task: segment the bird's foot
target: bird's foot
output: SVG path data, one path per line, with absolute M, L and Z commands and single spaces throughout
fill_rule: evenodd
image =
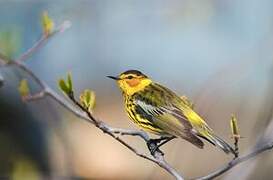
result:
M 157 152 L 161 154 L 163 157 L 164 155 L 164 154 L 159 148 L 158 143 L 159 143 L 163 140 L 159 139 L 150 139 L 147 143 L 148 148 L 152 156 L 155 156 L 156 151 Z
M 161 154 L 163 157 L 164 155 L 164 153 L 158 148 L 160 147 L 173 139 L 177 137 L 174 136 L 170 136 L 172 137 L 162 137 L 158 139 L 150 139 L 147 143 L 147 145 L 150 151 L 152 156 L 155 156 L 156 151 L 157 152 Z

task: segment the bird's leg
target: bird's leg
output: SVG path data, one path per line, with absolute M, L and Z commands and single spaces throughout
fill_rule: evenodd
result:
M 149 139 L 151 140 L 147 141 L 147 145 L 150 152 L 152 156 L 154 156 L 156 151 L 163 155 L 164 153 L 157 148 L 157 144 L 159 141 L 158 140 L 160 139 Z
M 150 139 L 147 143 L 147 145 L 151 153 L 151 155 L 153 155 L 154 157 L 155 152 L 158 152 L 162 154 L 163 155 L 165 154 L 158 148 L 161 146 L 173 139 L 176 137 L 173 136 L 171 137 L 162 137 L 158 139 Z M 164 142 L 161 142 L 162 141 Z
M 167 138 L 163 139 L 164 141 L 158 144 L 157 147 L 158 148 L 163 145 L 175 138 L 177 137 L 174 136 L 170 136 L 172 137 L 165 137 Z

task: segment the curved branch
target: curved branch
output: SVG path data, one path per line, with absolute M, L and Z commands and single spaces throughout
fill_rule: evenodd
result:
M 183 180 L 183 177 L 172 167 L 165 161 L 164 157 L 161 153 L 157 152 L 155 153 L 154 157 L 149 156 L 145 154 L 141 153 L 118 136 L 128 135 L 136 136 L 140 137 L 146 142 L 150 140 L 149 136 L 145 132 L 141 131 L 114 128 L 101 121 L 96 118 L 90 113 L 83 108 L 74 98 L 74 96 L 72 100 L 70 96 L 70 99 L 80 108 L 77 108 L 66 100 L 60 96 L 53 90 L 43 81 L 34 74 L 23 62 L 28 59 L 31 55 L 39 50 L 46 41 L 50 37 L 58 32 L 61 32 L 67 28 L 68 24 L 66 22 L 61 26 L 50 36 L 42 36 L 41 39 L 36 42 L 33 47 L 32 47 L 16 60 L 9 59 L 3 55 L 0 54 L 0 66 L 14 66 L 25 72 L 27 74 L 43 89 L 38 93 L 24 97 L 24 100 L 28 101 L 32 101 L 46 97 L 44 96 L 49 96 L 62 106 L 78 117 L 94 125 L 129 149 L 138 156 L 157 164 L 159 166 L 164 169 L 176 178 L 176 179 Z
M 98 128 L 102 130 L 102 131 L 118 141 L 138 156 L 148 160 L 155 163 L 167 171 L 177 179 L 182 180 L 183 180 L 183 177 L 172 167 L 166 162 L 162 154 L 158 152 L 157 153 L 156 152 L 154 157 L 150 157 L 144 154 L 139 152 L 133 147 L 123 140 L 118 136 L 115 136 L 115 134 L 126 135 L 138 136 L 142 138 L 145 142 L 149 141 L 149 137 L 146 132 L 141 131 L 122 129 L 117 128 L 113 128 L 110 126 L 94 117 L 92 114 L 87 111 L 86 111 L 81 107 L 82 111 L 78 110 L 77 108 L 73 106 L 62 98 L 56 93 L 46 84 L 38 78 L 35 74 L 28 72 L 32 72 L 26 66 L 22 66 L 22 64 L 17 62 L 17 63 L 13 64 L 19 67 L 19 68 L 24 67 L 22 70 L 23 70 L 31 76 L 40 85 L 45 88 L 40 92 L 29 97 L 28 96 L 26 100 L 31 100 L 40 99 L 47 95 L 48 96 L 52 98 L 61 105 L 68 110 L 74 114 L 78 117 L 85 120 L 89 123 L 93 124 Z M 74 100 L 73 102 L 79 106 L 80 106 L 80 104 Z M 20 64 L 20 66 L 17 65 Z
M 70 21 L 64 21 L 60 26 L 55 29 L 52 33 L 48 34 L 43 34 L 39 40 L 30 48 L 17 59 L 15 61 L 22 62 L 28 59 L 35 53 L 52 37 L 58 33 L 59 33 L 63 32 L 71 26 L 71 25 Z
M 141 131 L 131 130 L 113 128 L 108 125 L 102 121 L 99 120 L 95 117 L 77 101 L 72 94 L 72 95 L 68 97 L 71 99 L 73 103 L 77 105 L 82 111 L 86 113 L 89 118 L 89 121 L 102 131 L 110 136 L 115 139 L 126 147 L 133 152 L 138 156 L 153 162 L 155 163 L 167 171 L 177 179 L 182 180 L 183 180 L 183 177 L 172 167 L 166 162 L 163 155 L 159 152 L 155 152 L 154 157 L 150 157 L 137 151 L 136 149 L 123 140 L 118 136 L 115 136 L 115 134 L 127 135 L 138 136 L 142 138 L 147 143 L 150 139 L 146 132 Z
M 205 180 L 212 179 L 221 175 L 237 165 L 254 157 L 265 151 L 270 150 L 272 150 L 273 146 L 273 142 L 269 142 L 271 143 L 268 143 L 250 153 L 237 158 L 231 161 L 225 165 L 211 173 L 205 176 L 197 178 L 195 179 L 201 180 Z

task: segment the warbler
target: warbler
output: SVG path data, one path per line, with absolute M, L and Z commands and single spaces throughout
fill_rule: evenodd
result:
M 144 74 L 137 70 L 129 70 L 122 73 L 117 77 L 113 76 L 106 76 L 112 79 L 116 80 L 118 85 L 121 89 L 125 104 L 125 109 L 130 119 L 145 131 L 161 136 L 161 138 L 152 140 L 147 143 L 152 155 L 158 148 L 158 147 L 176 137 L 179 137 L 186 140 L 199 148 L 203 148 L 204 144 L 201 138 L 220 148 L 226 153 L 231 153 L 235 154 L 234 150 L 225 141 L 218 137 L 208 125 L 192 108 L 189 102 L 179 96 L 169 89 L 159 84 L 154 82 Z M 164 140 L 164 143 L 158 144 L 159 143 Z

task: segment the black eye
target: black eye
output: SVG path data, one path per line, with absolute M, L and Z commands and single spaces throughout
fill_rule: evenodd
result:
M 132 79 L 134 77 L 130 75 L 130 76 L 127 77 L 127 79 Z

